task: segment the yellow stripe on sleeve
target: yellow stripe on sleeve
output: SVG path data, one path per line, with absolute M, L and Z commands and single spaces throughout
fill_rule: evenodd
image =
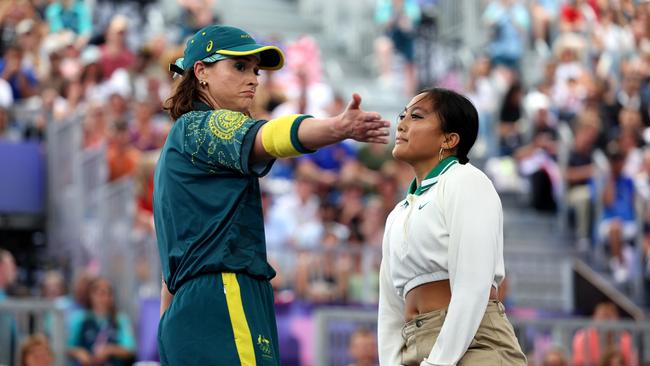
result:
M 291 141 L 291 130 L 294 123 L 300 115 L 289 115 L 270 120 L 263 126 L 262 135 L 262 143 L 266 151 L 271 155 L 275 157 L 281 158 L 297 156 L 301 155 L 301 154 Z
M 256 361 L 252 337 L 245 314 L 242 301 L 240 289 L 235 273 L 222 273 L 222 277 L 228 310 L 230 317 L 237 350 L 241 364 L 241 366 L 256 366 Z

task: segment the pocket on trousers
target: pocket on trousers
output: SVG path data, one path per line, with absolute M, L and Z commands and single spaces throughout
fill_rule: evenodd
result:
M 415 345 L 416 341 L 416 334 L 412 334 L 407 337 L 404 345 L 401 351 L 401 365 L 409 366 L 414 365 L 419 365 L 419 362 L 417 362 L 417 350 Z

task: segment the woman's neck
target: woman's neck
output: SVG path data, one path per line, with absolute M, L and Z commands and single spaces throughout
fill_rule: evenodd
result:
M 422 182 L 426 177 L 431 170 L 440 162 L 437 157 L 433 160 L 430 160 L 418 162 L 411 165 L 414 171 L 416 180 L 418 186 L 420 186 Z

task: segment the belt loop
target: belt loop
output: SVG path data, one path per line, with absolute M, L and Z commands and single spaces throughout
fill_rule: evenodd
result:
M 505 307 L 501 301 L 497 301 L 499 312 L 501 315 L 505 314 Z

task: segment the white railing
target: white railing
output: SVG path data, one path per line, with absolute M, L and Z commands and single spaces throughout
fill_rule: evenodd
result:
M 47 335 L 54 355 L 55 366 L 66 366 L 66 347 L 67 333 L 65 323 L 65 312 L 56 306 L 54 302 L 41 300 L 7 300 L 0 303 L 0 347 L 0 356 L 13 355 L 9 365 L 20 365 L 19 355 L 20 345 L 27 336 L 38 333 Z
M 553 319 L 525 319 L 509 317 L 512 323 L 523 351 L 527 354 L 534 352 L 533 357 L 537 358 L 552 345 L 560 345 L 566 350 L 569 357 L 572 353 L 572 344 L 574 336 L 578 330 L 590 328 L 596 329 L 603 342 L 604 335 L 611 331 L 617 337 L 624 332 L 628 334 L 632 341 L 633 348 L 638 356 L 638 364 L 650 361 L 650 322 L 642 321 L 623 320 L 612 322 L 596 322 L 587 318 Z M 362 327 L 372 331 L 376 331 L 377 325 L 377 309 L 322 308 L 315 311 L 315 324 L 314 331 L 315 342 L 314 365 L 319 366 L 344 366 L 350 361 L 348 357 L 348 344 L 350 336 L 354 330 Z M 589 345 L 585 345 L 585 350 L 589 353 Z

